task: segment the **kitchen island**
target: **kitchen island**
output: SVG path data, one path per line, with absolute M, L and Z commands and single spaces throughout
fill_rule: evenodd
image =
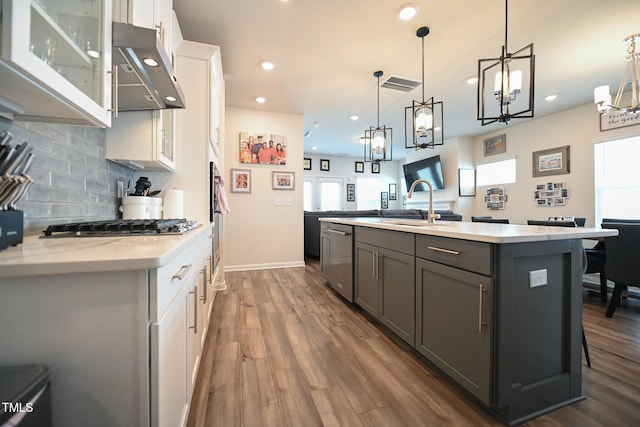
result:
M 585 398 L 581 393 L 582 284 L 583 256 L 582 239 L 616 235 L 611 230 L 440 221 L 431 224 L 426 221 L 377 218 L 322 218 L 323 225 L 351 226 L 353 237 L 353 282 L 354 302 L 412 347 L 422 356 L 452 379 L 507 424 L 515 425 Z
M 22 244 L 0 252 L 0 366 L 43 364 L 50 367 L 53 424 L 59 426 L 184 426 L 186 420 L 215 290 L 216 269 L 212 257 L 212 227 L 208 224 L 179 235 L 148 235 L 109 237 L 49 238 L 27 237 Z

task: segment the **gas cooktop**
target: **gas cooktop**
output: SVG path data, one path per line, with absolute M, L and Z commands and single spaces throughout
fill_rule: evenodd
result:
M 113 220 L 93 221 L 50 225 L 43 231 L 44 235 L 43 238 L 50 237 L 94 237 L 155 235 L 172 235 L 183 234 L 192 229 L 198 226 L 198 221 L 182 219 L 131 219 L 127 220 Z

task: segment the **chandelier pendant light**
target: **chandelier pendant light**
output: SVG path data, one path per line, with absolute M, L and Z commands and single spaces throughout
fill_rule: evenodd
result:
M 636 51 L 636 43 L 640 43 L 640 33 L 636 33 L 625 38 L 623 42 L 627 44 L 626 68 L 614 102 L 611 102 L 611 97 L 608 85 L 601 86 L 594 89 L 594 101 L 597 105 L 598 111 L 605 114 L 611 111 L 617 111 L 628 114 L 634 114 L 640 111 L 639 95 L 640 91 L 640 53 Z M 627 86 L 627 79 L 630 75 L 631 79 L 631 103 L 626 106 L 622 106 L 622 96 Z
M 405 107 L 405 148 L 413 148 L 417 150 L 425 148 L 432 148 L 444 144 L 443 111 L 443 101 L 435 102 L 433 96 L 425 101 L 425 81 L 424 38 L 428 35 L 430 31 L 428 27 L 422 27 L 417 30 L 416 35 L 422 39 L 422 102 L 412 100 L 412 106 Z
M 387 127 L 384 125 L 380 126 L 379 114 L 380 106 L 379 98 L 380 99 L 380 78 L 383 74 L 383 71 L 377 71 L 373 74 L 377 79 L 377 127 L 370 126 L 370 128 L 364 132 L 364 162 L 371 162 L 392 161 L 392 128 Z
M 496 122 L 503 122 L 507 125 L 511 119 L 520 118 L 534 118 L 534 91 L 535 69 L 535 56 L 533 52 L 533 44 L 528 45 L 514 53 L 510 53 L 507 46 L 508 36 L 508 0 L 505 0 L 505 41 L 499 58 L 479 59 L 478 65 L 477 120 L 481 121 L 483 126 Z

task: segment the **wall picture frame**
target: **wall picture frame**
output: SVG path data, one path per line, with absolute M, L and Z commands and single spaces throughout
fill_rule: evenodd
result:
M 570 147 L 569 145 L 538 151 L 532 153 L 532 167 L 533 177 L 540 177 L 545 176 L 566 174 L 570 173 Z
M 381 192 L 381 209 L 388 209 L 389 207 L 389 196 L 388 192 Z
M 288 142 L 286 135 L 279 135 L 272 132 L 256 132 L 242 131 L 239 135 L 239 163 L 255 165 L 261 164 L 282 165 L 286 164 Z
M 295 172 L 288 172 L 272 171 L 272 190 L 295 190 Z
M 373 162 L 371 168 L 371 173 L 375 174 L 379 174 L 380 172 L 380 163 L 376 162 Z
M 303 169 L 306 170 L 312 170 L 312 159 L 310 158 L 304 158 L 303 161 Z
M 360 161 L 356 161 L 355 164 L 355 173 L 364 173 L 364 162 Z
M 347 186 L 347 202 L 354 202 L 356 201 L 355 188 L 355 184 L 353 183 L 348 183 Z
M 251 193 L 251 171 L 243 169 L 231 169 L 231 193 Z
M 461 168 L 458 170 L 459 186 L 459 197 L 471 197 L 476 195 L 476 173 L 475 169 L 471 168 Z
M 320 162 L 320 170 L 323 171 L 330 171 L 330 160 L 326 159 L 321 159 Z
M 502 153 L 506 153 L 506 134 L 497 135 L 486 139 L 484 139 L 484 155 L 485 157 Z
M 390 183 L 389 186 L 389 200 L 393 201 L 397 200 L 397 184 L 395 183 Z

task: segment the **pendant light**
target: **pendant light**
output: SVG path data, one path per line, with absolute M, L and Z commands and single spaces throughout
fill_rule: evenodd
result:
M 594 101 L 597 105 L 599 112 L 605 114 L 613 110 L 629 114 L 640 112 L 640 105 L 638 97 L 640 92 L 640 52 L 636 52 L 636 43 L 640 41 L 640 33 L 636 33 L 625 38 L 623 41 L 627 46 L 626 68 L 614 102 L 611 102 L 611 97 L 608 85 L 601 86 L 594 89 Z M 622 106 L 622 95 L 627 85 L 627 78 L 631 73 L 631 103 L 626 106 Z
M 377 127 L 372 126 L 364 132 L 364 162 L 371 162 L 392 161 L 392 129 L 385 126 L 386 125 L 380 126 L 379 113 L 379 101 L 380 85 L 379 81 L 381 76 L 383 75 L 383 71 L 377 71 L 373 74 L 377 79 Z
M 533 52 L 533 44 L 528 45 L 514 53 L 509 53 L 507 46 L 508 34 L 508 0 L 505 0 L 505 41 L 499 58 L 481 59 L 478 62 L 477 120 L 482 121 L 482 126 L 496 122 L 508 124 L 511 119 L 520 118 L 532 118 L 534 114 L 534 102 L 535 56 Z
M 443 101 L 435 102 L 433 96 L 425 101 L 425 81 L 424 39 L 430 32 L 429 27 L 421 27 L 416 32 L 417 37 L 422 38 L 422 102 L 412 100 L 412 106 L 405 107 L 405 148 L 413 148 L 417 150 L 424 148 L 432 148 L 444 144 L 443 113 Z

